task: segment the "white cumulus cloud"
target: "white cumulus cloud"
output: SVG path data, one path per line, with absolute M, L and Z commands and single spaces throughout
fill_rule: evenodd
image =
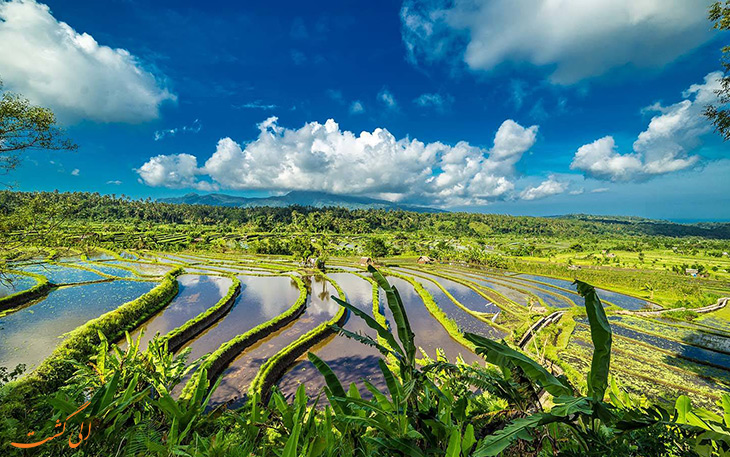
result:
M 462 141 L 452 146 L 439 142 L 425 143 L 415 139 L 394 137 L 388 130 L 381 128 L 358 134 L 342 130 L 332 118 L 325 123 L 311 122 L 298 129 L 291 129 L 280 126 L 276 117 L 272 117 L 259 124 L 259 136 L 249 143 L 239 143 L 229 138 L 220 139 L 213 154 L 200 168 L 195 157 L 187 154 L 154 157 L 137 170 L 141 181 L 152 186 L 201 188 L 215 186 L 228 189 L 281 191 L 292 190 L 315 190 L 339 194 L 368 195 L 402 201 L 418 202 L 444 206 L 461 204 L 484 203 L 492 199 L 505 198 L 514 188 L 515 164 L 535 144 L 538 126 L 524 127 L 511 120 L 504 121 L 497 131 L 492 149 L 483 149 Z M 208 176 L 213 183 L 198 180 L 199 176 Z
M 69 25 L 54 18 L 48 6 L 33 0 L 0 1 L 0 60 L 0 76 L 9 90 L 21 93 L 35 103 L 53 108 L 62 119 L 69 121 L 88 119 L 101 122 L 117 122 L 138 123 L 159 117 L 159 105 L 167 100 L 175 100 L 176 96 L 166 89 L 162 81 L 143 67 L 138 59 L 127 50 L 100 45 L 90 34 L 77 32 Z
M 714 72 L 706 75 L 703 83 L 693 85 L 683 93 L 684 100 L 666 107 L 658 103 L 644 109 L 644 111 L 657 113 L 650 121 L 647 129 L 639 134 L 633 145 L 633 153 L 620 154 L 612 136 L 607 136 L 580 147 L 576 153 L 571 164 L 571 169 L 580 170 L 587 176 L 614 181 L 639 180 L 692 167 L 699 161 L 699 157 L 690 153 L 700 145 L 701 136 L 711 131 L 712 127 L 702 113 L 706 105 L 719 101 L 715 92 L 720 88 L 721 72 Z
M 429 62 L 459 58 L 472 70 L 491 70 L 503 62 L 527 63 L 552 69 L 551 81 L 561 84 L 571 84 L 584 79 L 604 74 L 612 69 L 626 66 L 643 67 L 661 67 L 710 38 L 706 16 L 710 0 L 416 0 L 405 0 L 401 12 L 402 34 L 411 62 L 425 61 Z
M 140 177 L 140 181 L 151 186 L 162 186 L 170 188 L 193 188 L 204 191 L 217 189 L 215 185 L 205 181 L 201 181 L 197 179 L 198 175 L 202 174 L 197 165 L 197 158 L 189 154 L 179 154 L 175 155 L 160 155 L 153 157 L 138 169 L 135 170 Z
M 549 178 L 537 186 L 527 188 L 520 193 L 520 198 L 524 200 L 532 200 L 541 199 L 546 197 L 563 193 L 568 189 L 568 183 L 558 181 L 555 176 L 550 176 Z

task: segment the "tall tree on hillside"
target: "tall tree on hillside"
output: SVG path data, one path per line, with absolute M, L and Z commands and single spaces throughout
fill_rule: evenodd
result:
M 27 99 L 20 95 L 5 91 L 0 80 L 0 175 L 8 173 L 17 167 L 22 158 L 22 154 L 29 150 L 63 150 L 72 151 L 77 149 L 77 145 L 67 138 L 58 124 L 54 112 L 48 108 L 34 105 Z M 33 240 L 46 239 L 71 212 L 70 206 L 66 201 L 52 200 L 36 194 L 26 205 L 17 209 L 10 214 L 4 214 L 0 224 L 0 230 L 4 233 L 15 233 L 12 242 L 5 241 L 0 246 L 0 256 L 4 258 L 7 253 L 29 243 Z M 4 262 L 0 259 L 0 282 L 3 278 Z M 0 183 L 0 187 L 11 187 L 6 184 Z
M 709 105 L 705 110 L 705 114 L 712 122 L 719 133 L 723 136 L 725 140 L 730 140 L 730 109 L 728 106 L 730 103 L 730 45 L 722 47 L 723 56 L 721 60 L 721 64 L 726 74 L 721 81 L 721 87 L 717 92 L 719 100 L 717 105 Z M 710 7 L 709 18 L 714 24 L 714 28 L 718 30 L 730 30 L 730 0 L 726 0 L 725 2 L 717 1 Z
M 16 168 L 20 162 L 24 151 L 35 149 L 48 150 L 65 150 L 72 151 L 77 149 L 77 145 L 65 136 L 63 130 L 59 127 L 54 113 L 48 108 L 34 105 L 27 99 L 20 95 L 5 91 L 0 80 L 0 174 L 4 174 Z

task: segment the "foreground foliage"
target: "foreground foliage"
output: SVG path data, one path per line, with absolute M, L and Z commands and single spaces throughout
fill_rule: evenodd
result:
M 310 399 L 301 385 L 291 404 L 275 390 L 265 406 L 256 391 L 244 409 L 231 411 L 221 408 L 206 412 L 210 396 L 218 385 L 208 386 L 205 365 L 186 363 L 188 349 L 173 357 L 164 338 L 154 338 L 147 351 L 139 351 L 139 342 L 127 338 L 127 351 L 122 351 L 100 334 L 95 357 L 72 362 L 77 372 L 58 392 L 31 398 L 24 415 L 0 417 L 0 437 L 4 453 L 11 455 L 21 452 L 6 443 L 27 441 L 26 434 L 33 430 L 40 437 L 53 435 L 56 422 L 74 413 L 84 401 L 90 402 L 83 412 L 68 419 L 68 427 L 74 431 L 88 424 L 90 433 L 77 449 L 70 449 L 65 439 L 53 440 L 36 449 L 32 455 L 64 455 L 313 456 L 420 455 L 473 456 L 517 455 L 606 456 L 730 456 L 730 396 L 723 394 L 720 415 L 692 407 L 687 397 L 680 397 L 672 408 L 649 404 L 625 393 L 609 376 L 612 335 L 603 307 L 593 287 L 579 281 L 578 290 L 584 296 L 594 350 L 585 396 L 562 375 L 556 376 L 531 358 L 507 345 L 472 334 L 465 335 L 489 364 L 469 366 L 440 359 L 417 361 L 414 336 L 399 291 L 372 267 L 373 278 L 385 293 L 393 317 L 392 330 L 356 307 L 332 297 L 377 333 L 378 339 L 337 328 L 342 334 L 378 349 L 385 357 L 378 362 L 387 387 L 383 392 L 365 380 L 366 398 L 354 384 L 345 388 L 328 366 L 311 352 L 308 357 L 326 379 L 325 397 Z M 177 397 L 181 381 L 197 369 L 195 385 L 185 395 Z M 0 390 L 0 405 L 12 398 L 12 384 Z

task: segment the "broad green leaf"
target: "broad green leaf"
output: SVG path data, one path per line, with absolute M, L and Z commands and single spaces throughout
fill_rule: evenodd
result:
M 399 353 L 399 355 L 405 356 L 405 353 L 395 339 L 392 333 L 382 326 L 372 317 L 358 308 L 348 303 L 333 295 L 331 298 L 336 302 L 364 320 L 368 326 L 376 331 L 380 337 L 384 339 L 393 350 Z
M 722 407 L 723 413 L 723 421 L 726 427 L 730 427 L 730 395 L 726 393 L 723 393 L 719 402 L 720 406 Z
M 296 421 L 292 430 L 291 434 L 286 443 L 284 449 L 282 453 L 282 457 L 297 457 L 297 449 L 302 425 L 300 421 Z
M 466 339 L 475 344 L 477 353 L 485 356 L 486 360 L 504 369 L 505 368 L 514 365 L 522 369 L 526 376 L 535 382 L 552 395 L 556 397 L 563 396 L 569 396 L 573 394 L 572 390 L 549 372 L 537 362 L 533 360 L 524 354 L 511 348 L 506 345 L 472 333 L 464 333 Z
M 446 452 L 445 457 L 459 457 L 461 452 L 461 436 L 460 432 L 458 428 L 454 428 L 451 433 L 448 446 Z
M 472 447 L 476 442 L 474 428 L 473 424 L 469 423 L 467 426 L 462 439 L 461 445 L 464 455 L 468 455 Z
M 308 358 L 311 362 L 323 376 L 328 387 L 335 397 L 344 398 L 346 397 L 346 393 L 338 378 L 328 365 L 312 352 L 308 352 Z
M 687 423 L 687 416 L 690 411 L 691 413 L 691 401 L 687 395 L 682 395 L 676 399 L 675 406 L 676 414 L 675 421 L 678 423 L 683 424 Z
M 398 404 L 403 397 L 402 386 L 399 381 L 395 376 L 387 365 L 382 359 L 378 359 L 378 363 L 384 376 L 389 392 L 394 403 Z
M 389 284 L 383 275 L 372 266 L 368 266 L 368 270 L 378 284 L 386 293 L 387 303 L 393 315 L 396 326 L 399 339 L 402 343 L 406 358 L 410 365 L 415 359 L 415 355 L 416 349 L 414 341 L 415 336 L 411 329 L 402 301 L 396 289 Z
M 608 384 L 608 378 L 610 365 L 612 338 L 612 332 L 602 304 L 593 286 L 576 279 L 578 293 L 585 299 L 585 307 L 591 330 L 591 336 L 594 347 L 594 351 L 587 382 L 589 395 L 596 401 L 603 401 Z
M 525 418 L 517 419 L 492 435 L 487 436 L 481 443 L 472 455 L 472 457 L 482 457 L 497 456 L 518 439 L 530 441 L 534 438 L 530 432 L 537 427 L 551 423 L 560 421 L 562 418 L 546 413 L 540 413 Z
M 387 357 L 391 355 L 397 357 L 401 355 L 380 344 L 369 336 L 367 335 L 363 335 L 349 331 L 336 325 L 332 325 L 331 327 L 340 334 L 364 344 L 375 348 L 382 354 Z

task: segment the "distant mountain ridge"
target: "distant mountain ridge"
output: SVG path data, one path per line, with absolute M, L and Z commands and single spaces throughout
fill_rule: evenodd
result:
M 342 207 L 350 210 L 357 209 L 372 209 L 401 210 L 428 213 L 446 212 L 444 210 L 414 205 L 402 204 L 366 197 L 336 195 L 323 192 L 311 191 L 292 191 L 284 195 L 268 197 L 242 197 L 216 193 L 201 195 L 194 193 L 190 193 L 181 197 L 159 198 L 160 202 L 176 204 L 209 205 L 245 208 L 256 207 L 277 207 L 300 206 L 320 208 L 329 207 Z

